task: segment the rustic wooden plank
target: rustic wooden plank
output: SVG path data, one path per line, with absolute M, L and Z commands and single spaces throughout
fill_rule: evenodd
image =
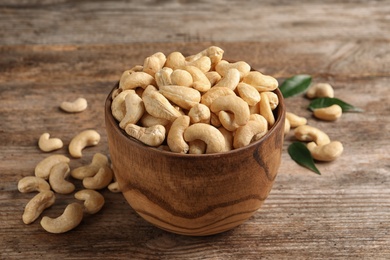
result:
M 295 164 L 286 153 L 286 148 L 293 139 L 290 134 L 286 138 L 281 166 L 274 187 L 264 205 L 255 216 L 236 229 L 210 237 L 185 237 L 167 233 L 151 226 L 139 217 L 128 205 L 121 195 L 103 191 L 107 202 L 103 210 L 96 215 L 86 218 L 78 228 L 66 234 L 52 235 L 42 230 L 38 223 L 24 225 L 20 219 L 24 206 L 32 194 L 21 194 L 16 190 L 17 181 L 23 176 L 32 175 L 35 164 L 47 155 L 37 149 L 37 139 L 43 131 L 48 130 L 68 143 L 71 137 L 81 129 L 94 128 L 102 134 L 100 145 L 85 150 L 85 158 L 71 161 L 71 168 L 88 163 L 95 152 L 108 153 L 103 117 L 103 105 L 107 94 L 124 69 L 142 62 L 144 57 L 158 51 L 168 53 L 175 50 L 188 54 L 194 53 L 211 44 L 210 42 L 194 43 L 165 43 L 98 45 L 42 45 L 0 46 L 0 77 L 0 169 L 2 181 L 0 185 L 0 258 L 89 258 L 100 259 L 108 257 L 146 259 L 211 259 L 242 258 L 246 259 L 271 258 L 390 258 L 390 205 L 389 124 L 389 61 L 387 40 L 375 40 L 358 43 L 352 40 L 332 40 L 320 41 L 276 42 L 261 42 L 213 43 L 225 49 L 226 57 L 246 60 L 254 67 L 274 76 L 280 80 L 298 73 L 312 74 L 315 81 L 326 81 L 334 85 L 336 96 L 365 110 L 363 114 L 348 113 L 335 123 L 320 122 L 314 119 L 306 108 L 309 101 L 301 97 L 286 99 L 288 110 L 309 117 L 309 123 L 323 129 L 333 139 L 342 141 L 345 146 L 345 153 L 335 162 L 318 164 L 323 175 L 319 176 Z M 61 112 L 57 107 L 62 100 L 72 99 L 81 95 L 86 97 L 90 105 L 85 113 L 71 115 Z M 74 200 L 69 196 L 58 196 L 58 203 L 46 212 L 52 216 L 60 213 L 66 204 Z M 66 147 L 54 153 L 67 155 Z

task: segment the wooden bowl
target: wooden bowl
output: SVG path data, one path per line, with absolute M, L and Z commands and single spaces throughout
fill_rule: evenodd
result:
M 281 93 L 278 89 L 274 92 L 279 96 L 279 104 L 275 112 L 275 124 L 262 139 L 245 147 L 224 153 L 198 155 L 173 153 L 149 147 L 130 137 L 119 127 L 111 112 L 111 92 L 108 96 L 105 105 L 105 120 L 110 156 L 117 181 L 124 196 L 133 209 L 145 220 L 164 230 L 179 234 L 195 236 L 211 235 L 232 229 L 247 220 L 259 209 L 270 192 L 280 164 L 284 135 L 285 107 Z

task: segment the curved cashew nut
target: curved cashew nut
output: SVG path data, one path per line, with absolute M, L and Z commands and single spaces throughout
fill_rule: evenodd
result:
M 112 169 L 108 166 L 102 166 L 98 171 L 93 177 L 87 177 L 83 179 L 83 186 L 88 189 L 99 190 L 97 189 L 102 189 L 106 187 L 110 184 L 112 180 L 114 175 Z
M 307 147 L 314 159 L 321 161 L 325 161 L 329 162 L 334 160 L 342 154 L 343 150 L 343 146 L 341 142 L 337 141 L 333 141 L 329 143 L 321 146 L 318 146 L 315 142 L 311 142 L 307 144 Z
M 330 143 L 330 139 L 327 134 L 317 128 L 307 125 L 304 125 L 297 127 L 294 132 L 295 137 L 299 140 L 302 141 L 313 141 L 319 146 L 325 145 Z
M 67 194 L 72 193 L 75 189 L 75 185 L 65 179 L 69 176 L 70 170 L 68 163 L 62 162 L 53 166 L 50 172 L 49 178 L 49 182 L 51 186 L 52 189 L 56 192 L 60 194 Z
M 61 162 L 64 162 L 69 163 L 70 161 L 71 160 L 67 157 L 63 155 L 59 155 L 55 154 L 57 155 L 52 155 L 47 157 L 38 163 L 35 168 L 35 176 L 38 177 L 42 178 L 46 180 L 49 179 L 49 176 L 51 168 L 55 165 Z
M 335 104 L 328 107 L 320 108 L 314 110 L 313 113 L 313 114 L 316 118 L 328 121 L 334 121 L 341 117 L 342 113 L 342 109 L 339 105 Z
M 173 71 L 171 68 L 167 67 L 163 67 L 163 68 L 156 72 L 155 75 L 155 80 L 158 87 L 159 87 L 172 84 L 172 80 L 171 78 Z
M 172 152 L 181 153 L 187 153 L 189 149 L 189 145 L 185 142 L 183 135 L 183 134 L 185 130 L 190 124 L 190 117 L 185 115 L 178 117 L 172 124 L 167 136 L 167 143 L 169 147 Z
M 191 154 L 204 154 L 206 153 L 207 145 L 204 141 L 197 139 L 196 140 L 189 142 L 189 149 L 188 153 Z
M 265 92 L 262 92 L 260 93 L 261 99 L 259 103 L 260 110 L 260 114 L 267 120 L 269 127 L 272 127 L 275 122 L 275 118 L 273 114 L 268 96 Z
M 195 105 L 199 103 L 201 99 L 201 95 L 199 91 L 195 89 L 183 86 L 175 85 L 168 85 L 164 86 L 160 86 L 159 92 L 169 100 L 184 109 L 189 110 Z
M 240 79 L 244 78 L 249 72 L 250 72 L 251 68 L 249 64 L 243 61 L 233 62 L 235 63 L 229 63 L 229 62 L 225 60 L 222 60 L 216 64 L 215 69 L 223 78 L 225 76 L 229 69 L 233 68 L 237 69 L 240 73 Z
M 181 69 L 175 69 L 170 76 L 172 85 L 176 85 L 188 87 L 191 87 L 193 83 L 193 79 L 191 75 L 188 71 Z
M 205 56 L 201 57 L 198 59 L 191 61 L 186 61 L 186 59 L 181 52 L 172 52 L 167 56 L 167 60 L 166 61 L 165 66 L 168 67 L 172 68 L 173 70 L 182 68 L 186 66 L 192 66 L 196 67 L 201 71 L 204 73 L 210 70 L 211 66 L 211 60 L 209 57 Z
M 225 139 L 221 132 L 216 128 L 214 126 L 203 123 L 197 123 L 189 126 L 184 132 L 184 141 L 189 142 L 199 139 L 205 142 L 207 145 L 206 153 L 218 153 L 223 151 L 225 147 Z
M 237 87 L 238 95 L 245 101 L 247 102 L 249 106 L 255 106 L 260 100 L 260 93 L 252 86 L 248 84 L 241 82 L 237 85 Z
M 102 194 L 94 190 L 88 189 L 77 191 L 74 195 L 76 199 L 85 201 L 84 202 L 84 208 L 86 213 L 90 214 L 94 214 L 101 210 L 102 207 L 104 206 L 105 200 Z
M 69 102 L 65 101 L 61 103 L 60 107 L 63 111 L 71 113 L 75 113 L 84 111 L 87 107 L 88 106 L 87 101 L 85 98 L 77 98 L 75 101 L 71 102 Z
M 87 177 L 91 177 L 95 175 L 99 170 L 100 168 L 108 165 L 108 157 L 100 153 L 96 153 L 93 157 L 91 163 L 88 165 L 81 166 L 72 170 L 70 174 L 74 178 L 80 180 L 82 180 Z
M 235 115 L 222 110 L 222 111 L 219 112 L 218 115 L 219 120 L 223 127 L 229 131 L 234 131 L 241 125 L 238 125 L 235 121 Z
M 43 133 L 40 137 L 38 143 L 39 148 L 43 151 L 46 152 L 50 152 L 56 150 L 57 150 L 63 147 L 63 143 L 61 139 L 57 138 L 50 138 L 50 134 L 48 133 Z
M 233 90 L 225 87 L 216 87 L 214 86 L 208 91 L 202 95 L 201 99 L 201 103 L 207 106 L 208 107 L 210 107 L 214 100 L 222 96 L 232 95 L 236 96 L 236 95 Z
M 81 223 L 83 216 L 83 207 L 78 203 L 70 203 L 65 209 L 62 215 L 56 218 L 51 218 L 45 215 L 41 220 L 40 224 L 47 232 L 54 233 L 63 233 L 71 230 L 76 227 Z
M 253 86 L 254 87 L 260 92 L 268 91 L 272 91 L 276 89 L 278 86 L 278 82 L 274 77 L 260 73 L 259 71 L 251 71 L 243 78 L 242 82 L 246 83 Z
M 244 125 L 248 122 L 250 114 L 249 107 L 247 103 L 244 100 L 237 96 L 233 95 L 229 95 L 227 96 L 223 96 L 216 98 L 213 102 L 210 107 L 210 110 L 215 113 L 218 113 L 223 110 L 224 111 L 229 111 L 233 113 L 235 117 L 235 121 L 239 126 Z
M 233 141 L 233 146 L 235 149 L 243 147 L 248 145 L 252 142 L 256 140 L 258 140 L 263 136 L 265 135 L 268 129 L 266 122 L 261 123 L 260 121 L 256 120 L 250 120 L 247 124 L 238 128 L 235 133 Z
M 133 90 L 125 90 L 123 91 L 122 91 L 112 100 L 111 107 L 112 114 L 116 120 L 120 122 L 125 116 L 126 112 L 126 110 L 125 99 L 128 94 L 135 93 L 135 91 Z
M 115 182 L 110 183 L 107 187 L 110 191 L 114 193 L 118 193 L 121 192 L 119 185 L 119 183 L 115 181 Z
M 50 186 L 48 182 L 44 179 L 39 177 L 33 176 L 26 176 L 19 180 L 18 185 L 18 190 L 22 193 L 27 193 L 36 191 L 40 192 L 46 190 L 50 190 Z
M 214 87 L 226 87 L 233 90 L 234 91 L 240 81 L 240 73 L 236 68 L 232 68 L 228 70 L 222 78 Z
M 261 92 L 268 96 L 268 100 L 270 105 L 271 110 L 273 110 L 278 106 L 279 102 L 279 100 L 277 94 L 273 92 L 269 91 L 263 91 L 265 92 Z
M 29 224 L 35 221 L 45 209 L 53 205 L 55 201 L 55 196 L 53 191 L 49 190 L 45 190 L 40 192 L 36 195 L 26 204 L 23 215 L 22 214 L 22 219 L 25 224 Z
M 82 151 L 85 147 L 90 146 L 94 146 L 98 144 L 100 140 L 100 135 L 97 131 L 93 130 L 84 130 L 72 138 L 69 145 L 69 152 L 73 158 L 81 158 L 82 156 Z
M 205 92 L 209 90 L 211 88 L 211 84 L 210 82 L 204 73 L 198 68 L 194 66 L 186 66 L 182 68 L 190 73 L 193 79 L 193 81 L 192 88 L 193 88 L 201 92 Z
M 149 85 L 154 85 L 156 84 L 155 79 L 154 77 L 147 73 L 142 71 L 143 72 L 135 72 L 131 70 L 126 70 L 128 71 L 123 72 L 119 82 L 119 88 L 123 89 L 124 90 L 131 89 L 135 89 L 138 87 L 140 87 L 144 89 Z
M 146 58 L 145 59 L 143 65 L 143 71 L 154 77 L 157 71 L 159 71 L 164 65 L 166 61 L 166 55 L 161 52 L 158 52 Z
M 126 113 L 123 119 L 120 121 L 119 125 L 123 130 L 128 123 L 136 124 L 137 123 L 144 113 L 145 109 L 143 102 L 143 101 L 140 96 L 139 96 L 135 93 L 128 93 L 130 94 L 126 95 L 125 100 Z
M 142 95 L 143 103 L 144 101 L 145 110 L 151 115 L 158 118 L 162 118 L 166 119 L 170 121 L 174 121 L 177 117 L 181 116 L 181 113 L 176 109 L 173 106 L 168 100 L 168 99 L 161 94 L 154 86 L 150 85 L 145 89 L 145 90 Z
M 189 110 L 188 115 L 190 118 L 190 122 L 193 123 L 199 123 L 197 122 L 205 123 L 209 123 L 211 115 L 210 109 L 206 105 L 199 103 L 195 105 Z
M 303 117 L 301 117 L 295 114 L 290 112 L 286 112 L 286 120 L 287 118 L 290 124 L 291 128 L 295 128 L 302 125 L 306 125 L 307 123 L 307 119 Z
M 186 57 L 186 61 L 194 61 L 199 59 L 205 56 L 209 57 L 211 61 L 211 69 L 214 69 L 215 65 L 222 60 L 223 54 L 224 52 L 225 51 L 220 48 L 216 46 L 211 46 L 196 54 Z
M 128 124 L 125 129 L 125 132 L 130 136 L 142 142 L 147 145 L 156 147 L 162 144 L 165 138 L 166 130 L 164 126 L 160 125 L 156 125 L 149 127 L 141 127 L 137 125 L 133 124 Z
M 334 91 L 331 85 L 327 83 L 318 83 L 316 84 L 315 84 L 308 89 L 306 93 L 306 96 L 311 99 L 314 98 L 326 97 L 333 98 L 334 96 Z

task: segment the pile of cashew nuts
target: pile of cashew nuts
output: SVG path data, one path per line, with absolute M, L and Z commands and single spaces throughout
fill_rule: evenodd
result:
M 337 159 L 342 153 L 344 148 L 341 142 L 337 141 L 332 141 L 326 133 L 315 127 L 307 125 L 307 119 L 290 112 L 286 112 L 285 129 L 285 135 L 292 129 L 294 129 L 294 135 L 297 140 L 305 142 L 308 142 L 306 146 L 315 160 L 328 162 Z M 331 85 L 327 83 L 318 83 L 313 85 L 307 90 L 306 95 L 309 99 L 324 97 L 334 98 L 334 91 Z M 316 109 L 313 111 L 313 115 L 320 120 L 330 121 L 334 121 L 340 117 L 342 113 L 342 108 L 338 105 L 333 105 L 328 107 Z
M 40 222 L 43 229 L 51 233 L 64 233 L 74 228 L 80 224 L 83 218 L 84 214 L 95 214 L 103 207 L 105 200 L 102 194 L 98 191 L 107 187 L 111 192 L 119 192 L 118 183 L 114 181 L 114 175 L 109 163 L 108 157 L 100 153 L 95 153 L 90 164 L 81 166 L 72 170 L 69 168 L 70 158 L 61 154 L 56 154 L 50 155 L 39 162 L 35 167 L 34 176 L 27 176 L 18 181 L 18 190 L 23 193 L 39 192 L 26 204 L 22 218 L 24 224 L 31 224 L 40 217 L 44 210 L 52 206 L 56 200 L 56 194 L 70 194 L 74 193 L 75 202 L 69 204 L 61 215 L 55 218 L 43 216 Z M 82 157 L 82 150 L 89 146 L 94 146 L 98 144 L 100 140 L 100 134 L 94 130 L 84 130 L 73 137 L 70 142 L 68 147 L 70 155 L 74 158 L 78 158 Z M 44 152 L 49 152 L 57 150 L 64 146 L 61 139 L 57 138 L 50 138 L 50 133 L 43 133 L 39 139 L 38 144 L 39 148 Z M 75 180 L 82 181 L 83 189 L 76 191 L 76 186 L 70 180 L 70 176 Z M 81 200 L 83 203 L 76 202 Z
M 223 60 L 223 50 L 216 46 L 212 46 L 196 54 L 185 57 L 181 52 L 173 52 L 166 56 L 160 51 L 144 59 L 143 65 L 137 65 L 128 70 L 124 71 L 119 81 L 119 87 L 113 91 L 111 110 L 120 127 L 130 136 L 149 146 L 176 153 L 191 154 L 205 154 L 225 152 L 245 146 L 262 138 L 273 125 L 275 121 L 273 111 L 278 105 L 279 101 L 277 95 L 273 92 L 278 86 L 278 81 L 271 76 L 263 74 L 257 71 L 251 71 L 250 65 L 244 61 L 230 62 Z

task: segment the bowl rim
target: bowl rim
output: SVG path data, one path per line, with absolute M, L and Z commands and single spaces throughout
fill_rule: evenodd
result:
M 209 158 L 225 156 L 230 156 L 248 149 L 252 149 L 265 140 L 277 130 L 275 130 L 280 124 L 284 123 L 285 117 L 286 109 L 283 96 L 279 88 L 277 88 L 271 92 L 277 94 L 279 100 L 278 105 L 273 111 L 274 115 L 277 115 L 275 122 L 272 127 L 268 130 L 266 134 L 258 140 L 246 146 L 225 152 L 214 153 L 208 154 L 189 154 L 177 153 L 160 149 L 156 147 L 148 146 L 144 144 L 140 141 L 126 134 L 124 130 L 120 128 L 116 120 L 113 116 L 111 112 L 112 95 L 113 91 L 119 87 L 119 81 L 118 81 L 111 90 L 108 95 L 105 102 L 105 120 L 109 120 L 114 127 L 115 132 L 116 132 L 124 137 L 135 145 L 140 149 L 146 149 L 153 152 L 166 156 L 181 158 Z

